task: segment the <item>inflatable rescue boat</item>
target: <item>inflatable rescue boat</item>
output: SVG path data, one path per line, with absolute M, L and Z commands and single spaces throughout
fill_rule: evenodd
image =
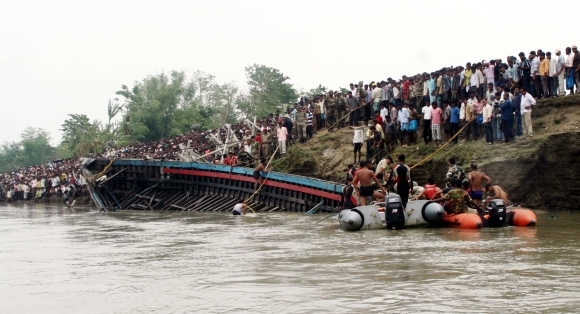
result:
M 537 222 L 537 216 L 532 210 L 524 208 L 518 208 L 508 209 L 502 199 L 494 199 L 486 204 L 487 214 L 483 215 L 476 213 L 448 214 L 444 214 L 441 225 L 445 226 L 466 229 L 476 229 L 489 227 L 493 228 L 509 226 L 527 227 L 536 226 Z
M 353 209 L 346 209 L 341 211 L 338 216 L 338 220 L 341 228 L 346 231 L 353 231 L 379 229 L 401 229 L 405 227 L 417 227 L 442 223 L 445 212 L 442 205 L 426 200 L 408 201 L 406 210 L 403 206 L 399 195 L 390 193 L 392 194 L 387 195 L 384 203 L 378 203 L 370 205 L 357 207 Z
M 425 200 L 409 201 L 405 209 L 398 194 L 389 194 L 386 198 L 384 203 L 380 203 L 343 210 L 338 214 L 338 221 L 342 230 L 349 231 L 369 230 L 378 229 L 401 229 L 410 227 L 433 226 L 449 227 L 467 229 L 492 228 L 511 226 L 528 227 L 537 225 L 537 218 L 533 210 L 522 208 L 507 209 L 502 199 L 495 199 L 486 204 L 488 214 L 482 215 L 477 213 L 447 214 L 441 204 Z

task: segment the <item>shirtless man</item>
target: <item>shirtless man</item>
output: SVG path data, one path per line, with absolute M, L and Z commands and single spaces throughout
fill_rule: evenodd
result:
M 483 197 L 482 186 L 482 180 L 485 180 L 489 184 L 493 180 L 481 172 L 477 171 L 477 164 L 471 164 L 471 171 L 467 175 L 471 188 L 469 194 L 471 198 L 476 204 L 481 205 Z
M 263 179 L 260 172 L 262 171 L 267 172 L 270 170 L 267 170 L 265 165 L 266 163 L 265 159 L 263 158 L 262 157 L 261 162 L 254 170 L 253 173 L 253 177 L 256 181 L 256 185 L 255 190 L 258 190 L 261 185 L 262 185 L 263 181 Z
M 385 196 L 387 192 L 381 185 L 374 172 L 370 169 L 372 165 L 371 161 L 366 161 L 365 168 L 358 170 L 354 178 L 353 185 L 360 197 L 359 202 L 360 206 L 366 206 L 367 197 L 371 196 L 376 199 L 384 200 Z M 372 181 L 374 181 L 380 188 L 383 193 L 375 192 L 372 186 Z M 360 181 L 360 188 L 357 186 Z
M 494 199 L 502 199 L 507 206 L 508 202 L 509 204 L 508 195 L 501 187 L 497 185 L 492 185 L 491 183 L 487 183 L 483 191 L 486 195 L 486 202 L 488 202 Z

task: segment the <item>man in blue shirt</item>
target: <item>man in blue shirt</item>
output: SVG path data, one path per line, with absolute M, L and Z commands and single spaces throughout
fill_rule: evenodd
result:
M 457 133 L 459 129 L 460 115 L 460 110 L 457 106 L 455 102 L 451 104 L 452 110 L 451 108 L 450 125 L 450 137 L 452 137 Z M 457 144 L 458 140 L 457 136 L 453 139 L 453 143 Z M 463 98 L 460 98 L 460 104 L 462 100 L 463 102 Z
M 511 136 L 512 138 L 510 126 L 512 125 L 513 113 L 513 108 L 512 103 L 509 99 L 509 93 L 504 93 L 504 102 L 500 106 L 501 114 L 501 118 L 500 129 L 504 134 L 505 144 L 509 143 Z

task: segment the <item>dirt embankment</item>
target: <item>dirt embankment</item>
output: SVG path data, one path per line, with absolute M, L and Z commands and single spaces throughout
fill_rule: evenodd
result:
M 413 170 L 414 180 L 423 185 L 429 176 L 433 176 L 439 183 L 443 182 L 449 157 L 456 157 L 458 164 L 467 171 L 471 163 L 477 163 L 481 171 L 491 177 L 494 184 L 498 184 L 507 191 L 511 200 L 516 203 L 534 208 L 561 209 L 580 209 L 580 95 L 575 95 L 539 101 L 533 111 L 532 118 L 534 138 L 520 138 L 507 145 L 497 143 L 491 146 L 485 144 L 484 139 L 459 145 L 450 144 Z M 332 132 L 322 131 L 306 144 L 294 145 L 289 150 L 291 157 L 277 166 L 276 170 L 339 182 L 343 179 L 346 165 L 353 162 L 352 130 L 346 128 Z M 432 146 L 420 145 L 402 148 L 398 146 L 393 155 L 405 154 L 409 165 L 414 165 L 437 149 Z M 366 146 L 363 145 L 363 160 Z

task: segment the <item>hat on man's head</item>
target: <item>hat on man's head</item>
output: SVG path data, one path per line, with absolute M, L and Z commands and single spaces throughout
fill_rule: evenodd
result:
M 560 53 L 561 52 L 560 49 L 555 49 L 555 53 Z
M 573 49 L 577 49 L 577 46 L 576 45 L 572 45 L 571 49 L 572 48 Z

